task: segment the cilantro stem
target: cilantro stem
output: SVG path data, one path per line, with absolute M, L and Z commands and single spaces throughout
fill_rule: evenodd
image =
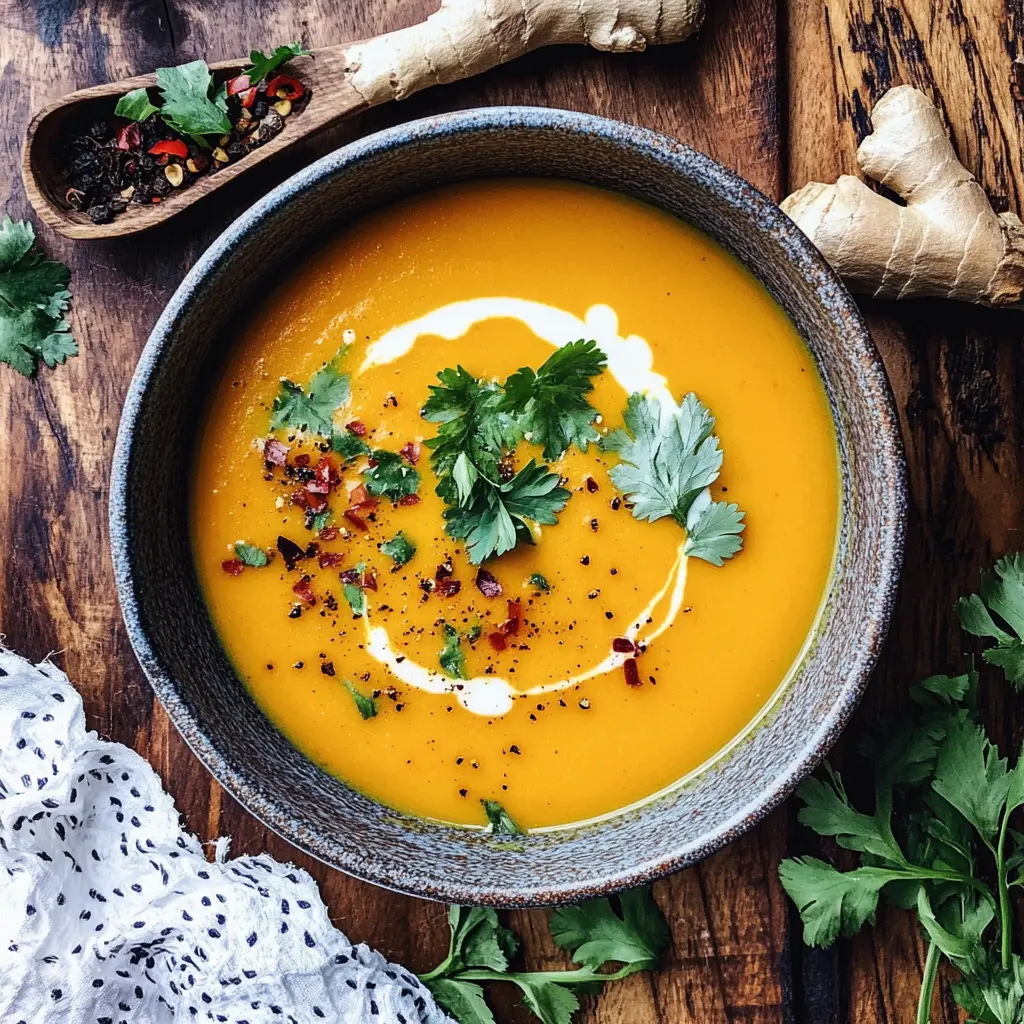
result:
M 503 973 L 486 969 L 468 969 L 452 975 L 453 979 L 463 981 L 500 981 L 517 983 L 517 978 L 528 978 L 530 982 L 552 982 L 562 985 L 567 985 L 612 982 L 623 979 L 638 971 L 655 969 L 657 965 L 656 961 L 641 961 L 626 965 L 613 973 L 601 973 L 588 968 L 579 968 L 575 970 L 562 970 L 531 972 L 527 974 Z
M 916 1024 L 930 1024 L 931 1016 L 930 1012 L 941 954 L 938 946 L 933 943 L 929 943 L 923 972 L 922 981 L 915 1020 Z
M 1011 914 L 1005 854 L 1005 843 L 1010 813 L 1007 807 L 1003 813 L 996 855 L 1000 918 L 1000 940 L 1001 966 L 1004 971 L 1009 970 L 1011 963 Z

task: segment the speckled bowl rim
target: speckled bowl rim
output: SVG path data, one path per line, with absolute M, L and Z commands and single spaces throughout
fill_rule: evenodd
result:
M 446 902 L 511 907 L 558 904 L 605 895 L 654 880 L 698 862 L 742 835 L 779 805 L 820 764 L 849 721 L 869 681 L 893 612 L 903 557 L 907 496 L 903 444 L 890 385 L 881 359 L 853 297 L 811 242 L 776 204 L 739 175 L 687 145 L 653 131 L 593 115 L 550 108 L 518 106 L 497 106 L 456 111 L 400 124 L 351 143 L 323 157 L 279 185 L 229 225 L 190 269 L 153 328 L 126 394 L 113 459 L 109 505 L 110 538 L 116 586 L 131 645 L 157 697 L 189 747 L 227 792 L 264 824 L 299 849 L 330 866 L 389 890 Z M 685 179 L 696 180 L 748 217 L 784 249 L 794 268 L 835 320 L 846 321 L 848 357 L 859 362 L 858 375 L 878 414 L 879 464 L 888 481 L 886 505 L 872 510 L 884 520 L 878 551 L 879 581 L 871 592 L 866 620 L 872 627 L 851 651 L 846 683 L 818 725 L 789 760 L 789 768 L 751 796 L 733 815 L 699 837 L 627 867 L 623 856 L 617 869 L 579 867 L 578 878 L 555 886 L 544 882 L 508 890 L 468 887 L 452 876 L 439 883 L 437 872 L 403 870 L 401 878 L 297 822 L 294 810 L 266 796 L 248 770 L 233 770 L 179 695 L 176 682 L 163 666 L 143 626 L 133 576 L 128 519 L 129 479 L 137 421 L 150 383 L 201 281 L 225 260 L 243 237 L 260 230 L 263 220 L 309 188 L 383 152 L 445 135 L 512 128 L 552 129 L 571 134 L 596 134 L 678 171 Z M 755 730 L 773 713 L 760 714 Z

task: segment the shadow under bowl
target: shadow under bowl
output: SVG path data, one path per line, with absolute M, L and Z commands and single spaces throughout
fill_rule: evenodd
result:
M 388 129 L 330 154 L 278 187 L 226 230 L 186 276 L 153 330 L 126 397 L 113 466 L 110 523 L 117 587 L 131 643 L 156 693 L 182 736 L 222 785 L 253 814 L 300 849 L 356 877 L 399 891 L 446 902 L 513 907 L 582 900 L 638 884 L 697 862 L 741 834 L 771 810 L 819 763 L 844 727 L 867 683 L 887 629 L 902 559 L 905 506 L 905 472 L 898 423 L 882 363 L 851 297 L 814 247 L 779 209 L 748 183 L 699 152 L 664 136 L 601 118 L 549 109 L 497 107 L 434 117 Z M 708 234 L 743 262 L 788 314 L 813 352 L 831 403 L 841 462 L 841 511 L 836 565 L 815 639 L 777 703 L 747 738 L 698 775 L 641 805 L 595 822 L 504 840 L 486 833 L 408 817 L 373 801 L 319 768 L 277 731 L 236 676 L 211 625 L 193 566 L 188 527 L 188 485 L 196 425 L 234 324 L 269 286 L 273 273 L 368 211 L 418 191 L 459 180 L 515 175 L 572 179 L 624 193 L 668 211 Z

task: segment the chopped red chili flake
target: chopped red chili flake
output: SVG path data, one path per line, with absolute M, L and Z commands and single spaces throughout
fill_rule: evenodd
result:
M 506 639 L 504 634 L 500 632 L 493 632 L 488 635 L 488 640 L 492 648 L 496 651 L 501 651 L 505 649 L 507 645 Z
M 585 481 L 585 485 L 588 492 L 592 493 L 596 492 L 599 488 L 598 482 L 591 477 L 589 475 Z
M 346 424 L 346 430 L 358 437 L 365 437 L 367 433 L 367 428 L 360 420 L 354 420 Z
M 369 528 L 365 520 L 361 517 L 352 509 L 348 509 L 343 514 L 345 519 L 360 531 L 367 531 Z
M 634 653 L 635 647 L 634 642 L 627 638 L 622 637 L 612 639 L 612 651 L 619 653 Z
M 316 604 L 316 598 L 312 590 L 309 580 L 303 579 L 294 585 L 292 589 L 296 596 L 302 601 L 310 605 Z
M 266 462 L 273 465 L 282 466 L 286 464 L 289 448 L 276 438 L 268 438 L 264 444 L 263 455 Z
M 244 563 L 238 559 L 230 559 L 222 562 L 222 568 L 224 572 L 232 576 L 238 576 L 244 571 L 245 567 Z
M 295 465 L 302 467 L 309 467 L 311 460 L 310 455 L 306 453 L 301 453 L 295 457 Z
M 377 579 L 376 573 L 372 571 L 370 572 L 364 572 L 361 579 L 360 584 L 363 589 L 375 592 L 378 590 Z
M 240 75 L 228 80 L 226 87 L 227 96 L 232 96 L 250 89 L 250 80 L 248 75 Z
M 421 452 L 421 445 L 416 442 L 408 442 L 399 450 L 399 454 L 411 464 L 416 465 L 419 460 Z
M 438 565 L 435 571 L 435 579 L 439 580 L 453 575 L 454 568 L 450 557 L 445 560 L 446 562 Z
M 305 87 L 300 81 L 293 77 L 286 75 L 277 75 L 269 81 L 267 87 L 267 95 L 272 98 L 284 98 L 295 101 L 305 95 Z
M 326 507 L 327 501 L 326 495 L 311 493 L 308 489 L 293 492 L 291 496 L 293 503 L 298 506 L 311 511 L 315 513 L 321 511 Z
M 340 552 L 321 552 L 318 560 L 320 568 L 324 569 L 331 568 L 335 568 L 341 565 L 344 560 L 344 554 Z
M 360 484 L 348 490 L 349 507 L 355 509 L 364 508 L 372 509 L 377 507 L 379 503 L 378 498 L 370 496 L 365 485 Z
M 514 635 L 518 633 L 521 620 L 522 610 L 522 605 L 518 598 L 514 600 L 510 599 L 507 601 L 508 617 L 500 628 L 500 632 L 507 636 Z
M 331 525 L 324 528 L 319 532 L 320 539 L 324 541 L 332 541 L 338 538 L 340 531 L 339 527 Z
M 448 597 L 452 597 L 459 593 L 461 586 L 461 581 L 448 577 L 441 577 L 436 580 L 436 590 L 441 596 Z
M 181 159 L 186 159 L 189 154 L 188 148 L 186 144 L 179 140 L 162 140 L 155 143 L 148 151 L 149 155 L 157 156 L 166 155 L 171 156 L 175 156 Z
M 501 584 L 492 573 L 481 567 L 478 571 L 476 578 L 476 584 L 478 588 L 485 597 L 496 597 L 501 595 L 503 591 Z
M 117 136 L 117 148 L 123 151 L 127 151 L 141 147 L 142 141 L 142 136 L 141 129 L 138 122 L 133 122 L 119 129 Z
M 642 684 L 639 675 L 637 663 L 634 658 L 629 658 L 624 662 L 623 667 L 626 683 L 631 687 L 638 687 Z
M 343 571 L 339 574 L 339 578 L 343 583 L 354 584 L 359 584 L 361 579 L 361 573 L 355 569 L 349 569 Z
M 408 494 L 401 497 L 397 503 L 400 506 L 410 506 L 418 504 L 422 499 L 416 494 Z
M 333 459 L 329 456 L 324 455 L 319 461 L 315 469 L 315 477 L 317 484 L 327 489 L 318 493 L 327 493 L 341 482 L 341 477 L 337 467 Z
M 239 94 L 240 103 L 242 107 L 248 109 L 252 108 L 255 102 L 258 92 L 257 88 L 253 87 Z

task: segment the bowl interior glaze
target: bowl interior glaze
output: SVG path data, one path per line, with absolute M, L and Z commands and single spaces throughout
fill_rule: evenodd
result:
M 887 627 L 902 558 L 905 474 L 896 416 L 882 364 L 852 299 L 812 245 L 773 203 L 744 181 L 699 152 L 652 132 L 585 115 L 538 108 L 488 108 L 430 118 L 381 132 L 329 155 L 281 185 L 227 229 L 185 278 L 152 332 L 127 395 L 114 462 L 110 511 L 114 566 L 129 637 L 151 684 L 184 738 L 228 791 L 266 824 L 301 849 L 357 877 L 408 893 L 451 902 L 517 906 L 579 900 L 630 886 L 693 863 L 742 833 L 783 799 L 823 757 L 852 712 L 872 669 Z M 505 840 L 484 833 L 406 817 L 357 793 L 313 764 L 275 729 L 236 677 L 209 622 L 193 568 L 188 531 L 188 480 L 192 448 L 203 399 L 215 379 L 231 329 L 274 273 L 264 254 L 274 249 L 279 267 L 372 208 L 426 188 L 469 178 L 513 175 L 570 178 L 625 193 L 667 210 L 709 234 L 751 269 L 790 316 L 814 354 L 830 398 L 840 448 L 842 495 L 838 556 L 825 611 L 813 645 L 773 708 L 747 738 L 694 778 L 645 803 L 597 822 Z

